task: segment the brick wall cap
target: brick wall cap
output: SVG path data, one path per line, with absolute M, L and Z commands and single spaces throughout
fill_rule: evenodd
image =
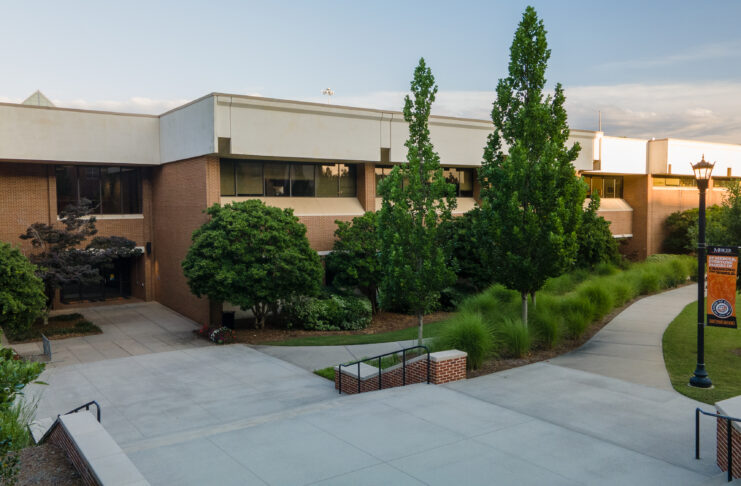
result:
M 59 416 L 58 424 L 62 426 L 84 460 L 88 465 L 90 471 L 100 484 L 110 485 L 149 484 L 133 463 L 92 414 L 83 412 Z
M 741 418 L 741 395 L 718 402 L 714 405 L 718 414 L 724 415 L 736 418 Z M 741 423 L 737 422 L 732 422 L 733 427 L 739 432 L 741 433 Z
M 449 350 L 445 351 L 441 351 L 430 354 L 430 360 L 433 362 L 438 362 L 467 357 L 467 353 L 463 351 L 455 350 Z
M 378 368 L 374 366 L 369 365 L 365 363 L 360 363 L 360 379 L 362 380 L 371 378 L 378 375 Z M 344 365 L 342 369 L 342 374 L 353 377 L 358 377 L 358 368 L 357 364 L 346 367 Z M 334 367 L 335 371 L 339 371 L 339 365 Z

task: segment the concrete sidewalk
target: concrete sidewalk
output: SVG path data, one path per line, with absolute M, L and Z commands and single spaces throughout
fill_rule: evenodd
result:
M 379 355 L 408 348 L 417 345 L 417 340 L 410 340 L 406 341 L 356 345 L 332 346 L 281 346 L 253 345 L 252 348 L 269 355 L 288 362 L 307 370 L 311 371 Z
M 696 299 L 696 286 L 690 285 L 640 299 L 625 309 L 591 339 L 578 349 L 548 361 L 555 365 L 586 371 L 666 390 L 673 390 L 664 365 L 662 349 L 662 337 L 665 329 L 684 307 Z M 332 346 L 271 346 L 259 345 L 251 347 L 264 353 L 291 363 L 310 371 L 385 353 L 416 345 L 416 340 L 360 345 Z
M 662 345 L 662 339 L 664 331 L 676 316 L 690 303 L 696 300 L 697 290 L 696 285 L 689 285 L 641 299 L 625 309 L 583 346 L 569 353 L 550 360 L 551 364 L 585 371 L 665 390 L 673 390 L 664 363 Z
M 128 304 L 95 306 L 76 309 L 65 309 L 64 313 L 80 312 L 87 319 L 100 327 L 103 333 L 97 335 L 51 340 L 53 358 L 50 367 L 64 366 L 162 352 L 209 346 L 210 342 L 194 335 L 193 331 L 199 328 L 197 323 L 156 302 L 141 302 Z M 8 345 L 22 355 L 39 355 L 43 353 L 41 342 Z

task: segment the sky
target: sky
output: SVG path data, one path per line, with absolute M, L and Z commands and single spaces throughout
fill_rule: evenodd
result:
M 322 88 L 333 88 L 332 104 L 400 110 L 418 59 L 424 56 L 440 87 L 434 114 L 488 119 L 498 79 L 506 76 L 513 34 L 526 6 L 531 3 L 545 23 L 552 52 L 547 73 L 549 89 L 559 82 L 564 86 L 571 129 L 598 129 L 598 111 L 602 111 L 603 129 L 608 135 L 648 138 L 676 137 L 741 144 L 741 1 L 603 1 L 551 0 L 523 2 L 514 0 L 464 1 L 408 0 L 338 1 L 156 1 L 0 1 L 4 23 L 0 33 L 0 102 L 20 102 L 38 88 L 58 106 L 157 114 L 214 91 L 326 103 Z

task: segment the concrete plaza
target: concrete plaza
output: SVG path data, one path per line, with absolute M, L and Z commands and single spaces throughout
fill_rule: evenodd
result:
M 100 402 L 103 410 L 102 423 L 151 484 L 451 484 L 701 484 L 718 472 L 714 464 L 714 427 L 709 422 L 703 430 L 703 461 L 693 460 L 693 411 L 696 403 L 677 394 L 573 369 L 542 363 L 444 386 L 418 385 L 353 396 L 338 396 L 332 383 L 295 366 L 239 344 L 165 352 L 55 368 L 42 375 L 50 385 L 32 388 L 41 395 L 38 417 L 53 416 L 94 398 Z
M 719 484 L 722 476 L 715 464 L 715 426 L 709 418 L 702 427 L 702 461 L 694 460 L 694 410 L 699 404 L 664 386 L 666 375 L 661 358 L 660 336 L 666 326 L 691 298 L 691 289 L 681 288 L 641 300 L 626 310 L 581 349 L 554 360 L 441 386 L 421 384 L 352 396 L 338 396 L 332 383 L 307 371 L 349 353 L 355 357 L 397 348 L 399 343 L 330 349 L 308 348 L 254 349 L 244 345 L 187 347 L 175 350 L 53 367 L 41 376 L 49 385 L 30 388 L 40 398 L 37 418 L 50 417 L 93 399 L 102 404 L 102 424 L 151 484 L 170 485 L 231 484 L 586 484 L 661 484 L 684 485 Z M 147 319 L 173 318 L 156 307 Z M 122 309 L 119 317 L 130 317 L 130 310 Z

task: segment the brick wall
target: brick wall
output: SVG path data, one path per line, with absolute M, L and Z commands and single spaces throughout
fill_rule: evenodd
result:
M 726 421 L 717 418 L 717 445 L 716 449 L 717 453 L 717 464 L 722 471 L 728 471 L 727 454 L 727 429 Z M 733 465 L 732 474 L 733 478 L 741 478 L 741 434 L 735 427 L 731 427 L 732 431 L 731 435 L 732 439 L 732 461 Z
M 205 299 L 196 298 L 190 291 L 181 267 L 181 262 L 190 247 L 192 232 L 208 220 L 204 211 L 207 207 L 219 201 L 220 196 L 219 179 L 219 162 L 217 157 L 206 156 L 163 165 L 155 169 L 152 180 L 154 281 L 155 297 L 159 302 L 200 323 L 211 321 L 215 324 L 220 318 L 218 310 Z
M 32 224 L 38 222 L 49 224 L 58 224 L 57 215 L 56 178 L 53 164 L 18 163 L 0 163 L 0 240 L 19 246 L 26 256 L 34 251 L 30 241 L 18 238 Z M 143 171 L 142 192 L 144 218 L 134 219 L 97 219 L 96 224 L 99 236 L 121 236 L 132 240 L 139 246 L 144 246 L 147 241 L 151 241 L 151 186 L 146 167 Z M 151 279 L 151 260 L 144 254 L 135 264 L 137 273 L 132 272 L 132 291 L 136 297 L 148 300 L 153 298 Z
M 600 216 L 610 223 L 610 230 L 613 235 L 617 235 L 632 234 L 632 230 L 633 212 L 629 211 L 597 211 L 598 216 Z
M 360 393 L 397 387 L 411 384 L 428 382 L 428 367 L 427 354 L 407 360 L 406 369 L 400 364 L 382 370 L 380 375 L 376 372 L 366 374 L 368 368 L 362 367 L 360 375 Z M 429 383 L 434 384 L 441 384 L 466 379 L 466 353 L 455 350 L 431 353 L 429 364 Z M 358 393 L 357 367 L 352 366 L 342 369 L 342 393 L 349 394 L 354 394 Z M 336 366 L 335 371 L 335 389 L 340 389 L 340 373 Z M 368 362 L 369 366 L 374 363 Z M 379 378 L 381 383 L 379 388 Z
M 348 221 L 352 220 L 354 216 L 299 216 L 299 221 L 307 227 L 307 237 L 312 248 L 317 251 L 327 251 L 332 250 L 335 238 L 334 233 L 337 228 L 336 220 L 344 221 Z
M 375 199 L 376 195 L 375 176 L 375 164 L 369 163 L 357 165 L 357 178 L 356 182 L 357 188 L 357 197 L 365 211 L 375 211 Z
M 53 199 L 50 203 L 50 183 L 54 180 L 48 176 L 48 167 L 42 164 L 24 163 L 25 164 L 0 163 L 0 240 L 20 247 L 28 255 L 32 248 L 31 243 L 20 239 L 19 235 L 25 232 L 28 226 L 36 222 L 50 224 L 56 221 L 56 198 L 55 193 Z M 53 209 L 49 208 L 53 202 Z
M 65 428 L 58 422 L 52 426 L 53 428 L 46 440 L 51 443 L 62 449 L 79 474 L 84 484 L 90 486 L 97 486 L 100 484 L 91 470 L 90 466 L 83 456 L 75 443 L 67 433 Z

